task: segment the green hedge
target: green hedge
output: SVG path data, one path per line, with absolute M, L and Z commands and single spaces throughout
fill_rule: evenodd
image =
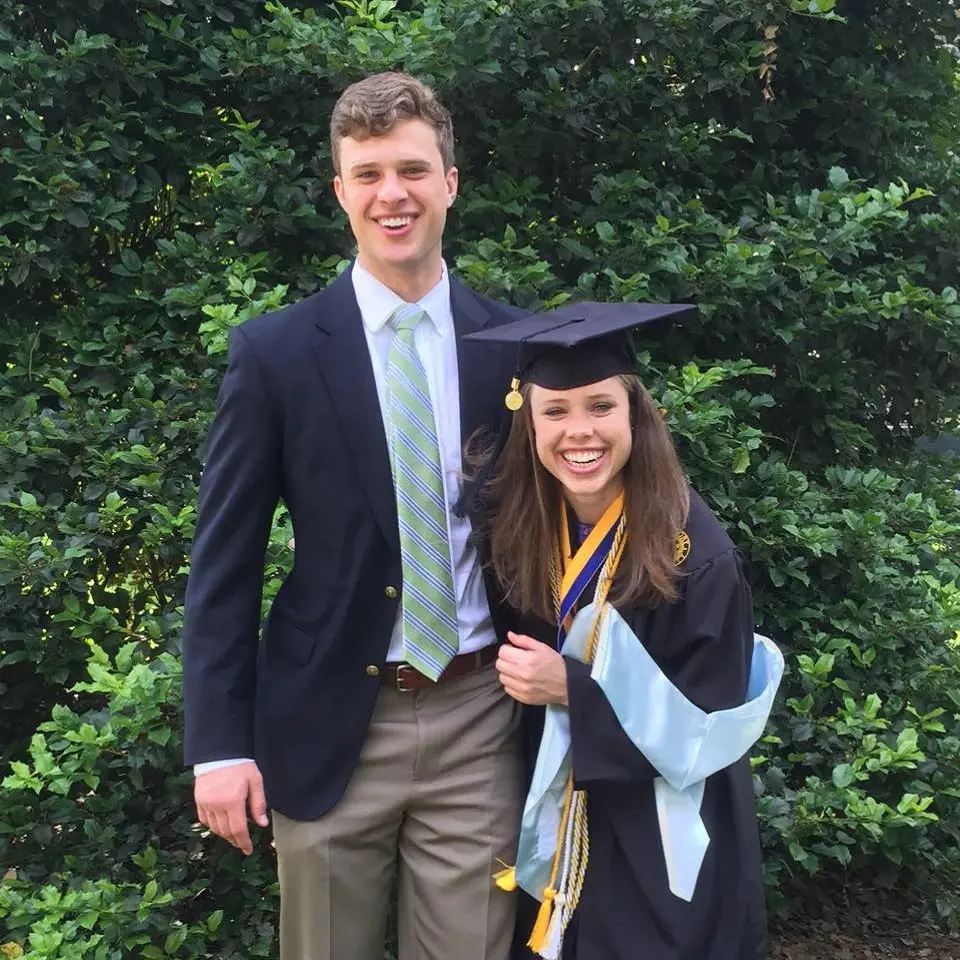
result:
M 178 636 L 201 453 L 232 324 L 317 290 L 348 263 L 352 241 L 331 194 L 326 124 L 337 93 L 363 73 L 402 66 L 433 83 L 455 116 L 463 189 L 449 222 L 447 260 L 474 287 L 527 306 L 576 297 L 696 300 L 700 314 L 640 358 L 648 383 L 662 402 L 690 473 L 752 562 L 759 625 L 780 641 L 789 661 L 783 696 L 754 763 L 772 904 L 782 906 L 796 879 L 833 869 L 869 875 L 876 884 L 920 883 L 944 917 L 953 914 L 960 820 L 960 592 L 958 463 L 916 453 L 920 438 L 957 428 L 960 339 L 955 252 L 960 249 L 960 102 L 955 54 L 960 24 L 948 0 L 915 0 L 906 19 L 898 1 L 767 0 L 343 0 L 295 9 L 251 0 L 61 0 L 4 5 L 0 17 L 0 545 L 0 736 L 7 765 L 0 805 L 0 953 L 36 958 L 268 957 L 274 949 L 277 889 L 267 836 L 248 860 L 196 830 L 181 749 Z M 287 517 L 280 509 L 269 553 L 267 600 L 289 560 Z

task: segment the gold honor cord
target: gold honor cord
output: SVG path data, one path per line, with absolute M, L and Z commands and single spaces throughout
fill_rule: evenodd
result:
M 542 902 L 527 945 L 540 956 L 558 956 L 564 933 L 580 900 L 589 858 L 589 834 L 585 793 L 575 789 L 572 767 L 567 779 L 555 853 L 548 885 L 542 892 Z M 621 513 L 612 545 L 599 575 L 594 600 L 596 608 L 589 636 L 585 662 L 591 664 L 596 657 L 600 626 L 610 590 L 627 541 L 626 514 Z M 572 560 L 566 509 L 561 517 L 560 542 L 551 559 L 551 585 L 558 623 L 564 575 Z M 674 552 L 674 562 L 679 566 L 689 555 L 692 544 L 688 534 L 682 531 L 677 537 Z M 498 888 L 509 891 L 517 887 L 515 868 L 508 867 L 494 876 Z
M 541 953 L 548 941 L 562 936 L 579 902 L 588 861 L 589 841 L 585 793 L 574 789 L 572 768 L 567 779 L 564 804 L 558 831 L 557 844 L 548 887 L 543 891 L 543 900 L 527 945 L 536 953 Z M 592 663 L 595 656 L 600 624 L 609 592 L 626 543 L 626 516 L 621 514 L 614 540 L 599 576 L 595 597 L 596 610 L 590 633 L 585 662 Z M 552 563 L 554 601 L 559 612 L 560 603 L 560 570 L 566 557 Z

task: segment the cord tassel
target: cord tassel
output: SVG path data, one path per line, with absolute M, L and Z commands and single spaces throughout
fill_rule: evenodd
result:
M 500 889 L 507 892 L 513 892 L 517 889 L 516 872 L 515 867 L 509 867 L 499 871 L 493 875 L 496 886 Z
M 559 960 L 563 941 L 564 932 L 566 924 L 564 914 L 565 899 L 562 894 L 558 894 L 555 899 L 553 912 L 549 924 L 545 943 L 539 955 L 545 960 Z
M 544 947 L 546 940 L 554 906 L 554 902 L 557 892 L 554 888 L 549 887 L 544 890 L 544 897 L 537 915 L 536 921 L 527 944 L 534 952 L 539 954 Z

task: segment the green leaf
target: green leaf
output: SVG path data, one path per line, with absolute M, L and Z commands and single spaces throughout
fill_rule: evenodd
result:
M 166 939 L 164 945 L 164 953 L 170 956 L 176 955 L 181 946 L 185 943 L 188 935 L 188 931 L 186 927 L 180 926 L 169 934 Z
M 18 287 L 26 280 L 30 272 L 30 263 L 27 259 L 22 259 L 13 266 L 9 275 L 11 282 Z
M 65 399 L 69 398 L 70 392 L 64 381 L 58 377 L 50 377 L 46 382 L 46 386 L 62 398 Z
M 856 781 L 856 776 L 851 765 L 845 763 L 834 767 L 832 773 L 832 781 L 839 790 L 848 787 Z
M 615 239 L 615 233 L 614 229 L 610 223 L 606 221 L 600 221 L 595 226 L 595 230 L 601 241 L 605 243 L 612 243 Z
M 120 252 L 120 258 L 124 267 L 132 273 L 140 272 L 142 264 L 139 256 L 132 250 L 128 248 L 123 248 Z
M 85 228 L 89 226 L 89 217 L 84 209 L 77 207 L 72 207 L 65 215 L 68 222 L 79 228 Z
M 835 166 L 830 168 L 828 175 L 828 181 L 830 185 L 834 190 L 838 190 L 849 183 L 849 177 L 845 169 Z
M 148 738 L 153 742 L 165 747 L 170 741 L 173 732 L 168 728 L 162 727 L 160 728 L 151 729 L 148 733 Z

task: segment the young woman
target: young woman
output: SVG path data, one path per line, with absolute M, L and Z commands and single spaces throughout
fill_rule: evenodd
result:
M 509 889 L 516 885 L 541 903 L 519 914 L 533 927 L 528 946 L 537 956 L 599 960 L 758 960 L 765 956 L 766 932 L 761 863 L 748 749 L 760 735 L 782 672 L 782 658 L 770 641 L 754 636 L 752 603 L 740 556 L 728 536 L 684 477 L 661 413 L 637 377 L 629 329 L 678 310 L 677 306 L 580 304 L 473 335 L 472 339 L 520 344 L 520 365 L 506 404 L 513 412 L 508 435 L 492 450 L 466 499 L 484 524 L 490 561 L 525 631 L 511 633 L 496 662 L 503 687 L 520 703 L 548 708 L 524 815 L 516 867 L 501 871 L 497 882 Z

